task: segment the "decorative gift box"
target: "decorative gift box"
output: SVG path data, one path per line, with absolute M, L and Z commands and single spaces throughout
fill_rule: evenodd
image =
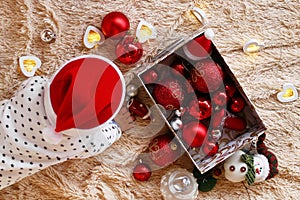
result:
M 128 73 L 126 78 L 128 86 L 134 85 L 139 88 L 137 105 L 146 105 L 152 112 L 151 121 L 139 127 L 142 132 L 151 136 L 159 135 L 166 132 L 171 132 L 182 147 L 187 153 L 200 172 L 204 173 L 223 161 L 237 151 L 258 138 L 264 132 L 265 128 L 255 109 L 251 103 L 240 85 L 214 44 L 208 38 L 203 31 L 195 34 L 190 37 L 177 41 L 155 56 L 149 62 L 135 68 L 132 73 Z M 149 113 L 145 112 L 139 120 L 141 122 L 148 117 Z M 137 109 L 131 99 L 127 106 L 131 108 Z

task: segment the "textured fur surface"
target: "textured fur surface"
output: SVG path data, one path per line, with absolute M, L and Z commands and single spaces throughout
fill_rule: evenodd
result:
M 263 1 L 257 0 L 233 1 L 221 0 L 182 0 L 140 1 L 136 0 L 108 1 L 89 0 L 83 1 L 61 0 L 1 0 L 0 5 L 0 58 L 0 100 L 11 97 L 14 90 L 26 78 L 18 73 L 18 57 L 25 55 L 34 55 L 42 59 L 42 66 L 37 73 L 48 77 L 55 72 L 63 63 L 76 56 L 92 53 L 100 53 L 100 50 L 91 50 L 84 48 L 82 41 L 83 34 L 88 25 L 100 26 L 102 18 L 109 12 L 118 10 L 123 12 L 129 17 L 133 34 L 141 17 L 152 24 L 157 28 L 158 34 L 157 40 L 152 40 L 144 45 L 145 55 L 154 55 L 157 51 L 181 37 L 198 29 L 202 25 L 190 14 L 189 9 L 196 5 L 200 7 L 206 12 L 209 22 L 208 26 L 212 28 L 216 34 L 214 42 L 255 106 L 268 129 L 266 143 L 270 150 L 276 154 L 280 164 L 279 168 L 280 174 L 273 179 L 249 187 L 239 183 L 232 183 L 223 178 L 219 180 L 215 188 L 207 193 L 199 193 L 198 199 L 294 199 L 299 196 L 300 170 L 299 156 L 300 152 L 299 130 L 300 124 L 300 100 L 289 103 L 281 103 L 276 99 L 276 95 L 280 90 L 283 83 L 292 82 L 298 89 L 300 85 L 299 75 L 300 71 L 300 4 L 299 0 L 269 0 Z M 81 160 L 71 160 L 44 170 L 0 191 L 0 199 L 105 199 L 109 200 L 118 199 L 161 199 L 159 185 L 162 175 L 172 168 L 181 167 L 192 169 L 192 164 L 187 156 L 183 156 L 174 164 L 164 169 L 154 171 L 150 180 L 146 182 L 137 182 L 132 179 L 131 172 L 138 154 L 147 148 L 151 138 L 140 139 L 126 134 L 110 148 L 99 156 Z M 242 52 L 242 43 L 251 38 L 257 38 L 265 43 L 265 49 L 258 54 L 246 55 Z M 46 28 L 52 28 L 58 36 L 55 42 L 48 44 L 43 43 L 40 38 L 40 32 Z M 100 47 L 102 55 L 114 60 L 114 47 L 108 43 Z M 131 67 L 120 65 L 122 72 L 126 73 Z

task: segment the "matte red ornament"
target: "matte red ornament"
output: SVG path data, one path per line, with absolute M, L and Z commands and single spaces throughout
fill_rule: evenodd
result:
M 241 97 L 233 97 L 231 100 L 230 104 L 230 108 L 231 112 L 236 113 L 240 112 L 244 109 L 245 105 L 245 100 Z
M 181 150 L 181 149 L 175 138 L 169 135 L 165 134 L 161 135 L 154 138 L 149 145 L 149 149 L 150 157 L 153 162 L 159 166 L 165 166 L 172 163 L 172 162 L 176 161 L 180 154 Z
M 202 120 L 210 117 L 212 112 L 212 110 L 211 101 L 202 97 L 201 97 L 197 99 L 199 100 L 193 101 L 191 101 L 189 105 L 188 110 L 189 114 L 199 120 Z
M 136 165 L 134 169 L 133 170 L 133 175 L 136 180 L 142 181 L 146 181 L 150 178 L 151 174 L 151 170 L 149 166 L 145 164 L 141 163 L 137 165 Z
M 212 98 L 212 100 L 214 104 L 220 106 L 224 106 L 227 102 L 227 97 L 226 92 L 218 92 L 214 94 Z
M 142 44 L 137 41 L 134 37 L 130 36 L 127 36 L 119 42 L 116 47 L 116 55 L 119 61 L 127 65 L 133 64 L 140 60 L 143 54 L 143 51 Z
M 225 124 L 224 123 L 226 116 L 226 111 L 225 109 L 221 109 L 221 110 L 216 111 L 211 115 L 213 115 L 212 117 L 211 124 L 213 129 L 217 129 L 218 127 L 223 128 L 221 127 Z
M 141 77 L 144 83 L 147 84 L 151 83 L 155 83 L 156 80 L 157 82 L 158 76 L 158 75 L 156 71 L 152 69 L 147 70 L 145 73 L 143 73 Z
M 164 81 L 160 84 L 155 85 L 154 89 L 153 90 L 153 96 L 156 102 L 161 105 L 166 109 L 169 110 L 179 109 L 181 104 L 183 100 L 185 95 L 183 90 L 182 85 L 178 80 L 168 80 Z
M 130 113 L 138 116 L 142 118 L 142 119 L 146 119 L 150 117 L 151 112 L 150 111 L 147 107 L 147 106 L 142 103 L 136 99 L 135 98 L 131 98 L 128 102 L 127 107 Z
M 171 67 L 171 73 L 176 77 L 185 76 L 187 72 L 187 69 L 186 71 L 185 67 L 182 62 L 176 62 L 172 64 Z
M 183 140 L 191 147 L 198 147 L 202 146 L 204 140 L 207 134 L 207 127 L 203 124 L 202 123 L 197 121 L 194 121 L 187 124 L 183 127 L 182 136 Z
M 194 88 L 199 91 L 204 93 L 211 92 L 212 92 L 219 88 L 223 82 L 223 79 L 224 75 L 222 70 L 220 66 L 213 61 L 211 60 L 205 60 L 197 63 L 193 69 L 191 71 L 191 80 Z
M 229 129 L 237 131 L 241 131 L 245 130 L 247 124 L 245 120 L 244 119 L 244 118 L 236 116 L 230 116 L 225 119 L 224 127 Z
M 130 25 L 129 20 L 123 13 L 119 12 L 110 12 L 104 17 L 101 25 L 101 29 L 106 38 L 119 39 L 125 36 L 127 32 L 130 28 Z
M 234 95 L 237 89 L 235 85 L 231 83 L 225 83 L 225 90 L 228 98 L 232 98 Z
M 214 155 L 218 152 L 219 148 L 219 147 L 218 143 L 207 141 L 205 142 L 204 143 L 202 149 L 203 153 L 208 156 L 212 156 Z

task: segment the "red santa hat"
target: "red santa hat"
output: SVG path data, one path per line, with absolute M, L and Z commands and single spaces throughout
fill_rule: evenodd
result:
M 93 55 L 84 56 L 78 57 L 66 63 L 53 77 L 48 87 L 51 107 L 54 114 L 55 131 L 56 133 L 75 128 L 76 129 L 90 129 L 101 126 L 108 121 L 112 120 L 120 109 L 123 103 L 125 95 L 125 82 L 121 72 L 115 64 L 104 57 Z M 48 140 L 54 139 L 54 143 L 58 143 L 54 136 L 49 136 Z
M 204 34 L 194 39 L 188 43 L 183 48 L 184 51 L 188 58 L 195 61 L 200 60 L 206 58 L 211 54 L 212 48 L 212 40 L 214 36 L 214 31 L 213 33 L 212 29 L 207 29 L 204 33 Z

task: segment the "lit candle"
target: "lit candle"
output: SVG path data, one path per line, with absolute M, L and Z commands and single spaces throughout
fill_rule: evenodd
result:
M 200 21 L 204 26 L 207 22 L 206 13 L 205 15 L 204 11 L 197 7 L 194 7 L 191 11 L 194 16 L 195 16 L 198 21 Z
M 264 46 L 264 45 L 259 43 L 256 39 L 252 39 L 248 40 L 244 45 L 243 48 L 244 53 L 254 53 L 260 51 Z
M 26 77 L 30 77 L 34 76 L 35 73 L 38 68 L 40 68 L 41 64 L 41 60 L 35 56 L 23 56 L 19 58 L 19 66 L 21 70 L 21 71 Z
M 83 40 L 85 47 L 89 48 L 90 49 L 94 47 L 103 43 L 105 39 L 105 38 L 102 32 L 97 28 L 93 26 L 88 26 L 85 32 Z
M 160 189 L 165 200 L 192 200 L 196 199 L 198 192 L 198 185 L 195 178 L 194 179 L 193 174 L 184 169 L 179 168 L 179 169 L 172 170 L 167 173 L 162 177 L 161 182 L 161 187 Z
M 286 83 L 284 84 L 283 85 L 283 90 L 277 94 L 277 97 L 280 102 L 290 102 L 298 99 L 298 93 L 295 86 L 291 83 Z

